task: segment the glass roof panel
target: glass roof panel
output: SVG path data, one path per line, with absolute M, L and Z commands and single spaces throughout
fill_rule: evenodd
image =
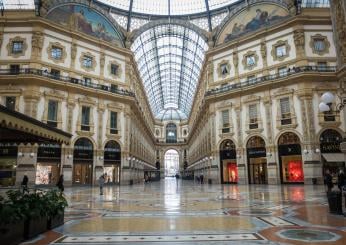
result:
M 192 101 L 195 91 L 205 53 L 208 48 L 207 43 L 194 31 L 182 26 L 174 24 L 163 24 L 154 27 L 142 33 L 134 42 L 131 49 L 135 54 L 135 58 L 138 64 L 138 69 L 143 80 L 145 89 L 148 96 L 150 105 L 156 119 L 165 120 L 183 120 L 188 118 L 191 109 Z
M 192 14 L 203 13 L 207 12 L 205 0 L 133 0 L 132 12 L 139 13 L 151 15 L 187 15 Z M 130 0 L 97 0 L 100 2 L 107 4 L 116 8 L 124 10 L 129 11 L 130 7 Z M 224 7 L 240 0 L 208 0 L 209 5 L 209 9 L 212 10 Z
M 34 0 L 3 0 L 4 9 L 35 9 L 35 7 Z

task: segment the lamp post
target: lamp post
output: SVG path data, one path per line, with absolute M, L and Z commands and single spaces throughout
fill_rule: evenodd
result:
M 333 93 L 329 92 L 325 92 L 321 97 L 321 101 L 322 101 L 319 105 L 319 109 L 321 112 L 335 112 L 337 114 L 339 113 L 345 108 L 346 104 L 346 97 L 341 97 L 343 96 L 337 95 L 335 96 Z M 344 153 L 346 153 L 346 138 L 344 137 L 342 142 L 340 144 L 340 150 Z M 335 111 L 333 111 L 332 107 L 331 106 L 335 101 L 336 97 L 339 98 L 340 102 L 341 103 L 337 103 L 335 107 Z M 346 123 L 346 113 L 344 113 L 344 123 Z

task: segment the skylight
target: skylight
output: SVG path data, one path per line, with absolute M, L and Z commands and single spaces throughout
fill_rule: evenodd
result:
M 202 37 L 192 30 L 182 26 L 173 24 L 163 24 L 154 27 L 142 33 L 134 42 L 131 49 L 134 53 L 149 101 L 153 113 L 156 119 L 165 120 L 183 120 L 188 118 L 191 108 L 193 99 L 197 85 L 205 54 L 208 48 L 207 44 Z

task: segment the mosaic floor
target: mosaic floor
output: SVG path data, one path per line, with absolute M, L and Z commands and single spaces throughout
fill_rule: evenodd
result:
M 99 195 L 99 189 L 82 187 L 66 188 L 65 192 L 69 205 L 65 213 L 65 224 L 32 240 L 22 244 L 53 244 L 58 245 L 99 244 L 204 244 L 341 244 L 346 245 L 346 218 L 341 215 L 329 214 L 324 186 L 295 186 L 291 185 L 275 186 L 254 185 L 250 186 L 224 185 L 202 185 L 189 181 L 184 181 L 172 179 L 165 179 L 160 182 L 134 185 L 130 186 L 106 186 L 104 196 Z

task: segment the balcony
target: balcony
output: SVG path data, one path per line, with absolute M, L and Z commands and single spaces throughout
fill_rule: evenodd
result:
M 278 79 L 283 79 L 283 78 L 292 76 L 297 74 L 304 73 L 335 73 L 336 71 L 336 67 L 334 66 L 327 66 L 323 67 L 317 66 L 304 66 L 300 67 L 296 67 L 293 69 L 288 69 L 287 72 L 283 73 L 278 73 L 271 75 L 264 76 L 256 78 L 253 78 L 244 82 L 233 84 L 228 85 L 220 88 L 210 90 L 205 93 L 206 97 L 220 94 L 234 90 L 239 89 L 247 88 L 251 86 L 262 84 L 264 84 L 270 81 L 274 81 Z
M 71 77 L 58 75 L 55 73 L 52 74 L 46 71 L 40 70 L 41 69 L 27 68 L 23 68 L 18 70 L 17 69 L 15 73 L 10 69 L 0 69 L 0 76 L 5 75 L 13 76 L 28 75 L 34 75 L 47 78 L 78 85 L 89 88 L 105 91 L 116 94 L 127 96 L 135 97 L 134 93 L 129 91 L 115 88 L 110 86 L 98 84 L 90 82 L 87 82 L 84 80 Z

